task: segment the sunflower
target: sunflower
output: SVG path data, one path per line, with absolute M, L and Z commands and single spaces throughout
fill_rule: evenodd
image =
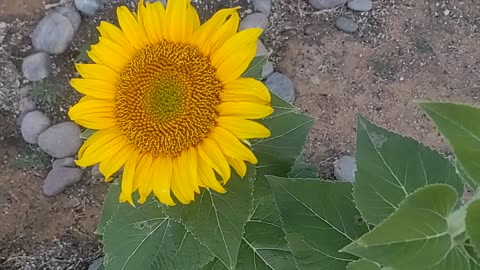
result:
M 247 172 L 246 162 L 257 164 L 257 158 L 246 144 L 248 139 L 269 137 L 271 133 L 266 127 L 252 120 L 263 118 L 273 113 L 270 93 L 262 83 L 254 79 L 241 77 L 255 56 L 258 37 L 262 29 L 249 29 L 238 32 L 239 18 L 236 8 L 221 10 L 201 26 L 198 14 L 188 0 L 169 0 L 166 8 L 160 3 L 139 3 L 137 13 L 133 14 L 124 6 L 117 8 L 119 27 L 102 21 L 98 28 L 100 34 L 99 43 L 92 45 L 88 54 L 95 64 L 77 64 L 77 69 L 82 78 L 73 78 L 70 83 L 76 90 L 85 96 L 69 110 L 69 117 L 78 124 L 97 131 L 79 149 L 77 164 L 84 167 L 100 163 L 99 168 L 107 181 L 123 166 L 120 201 L 133 204 L 132 194 L 138 190 L 140 204 L 153 192 L 159 201 L 167 205 L 174 205 L 173 194 L 180 203 L 187 204 L 194 200 L 195 193 L 199 194 L 202 187 L 225 193 L 224 186 L 231 177 L 231 166 L 242 178 Z

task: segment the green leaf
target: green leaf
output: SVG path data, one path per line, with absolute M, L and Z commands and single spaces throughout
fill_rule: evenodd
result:
M 423 110 L 435 124 L 440 132 L 449 142 L 458 161 L 463 168 L 465 173 L 469 178 L 474 180 L 478 185 L 480 182 L 480 167 L 478 161 L 480 158 L 480 108 L 473 107 L 461 104 L 429 102 L 424 102 L 419 104 Z
M 470 238 L 470 240 L 474 248 L 478 255 L 479 257 L 480 255 L 480 200 L 477 199 L 469 204 L 467 209 L 466 222 L 466 229 L 468 234 Z
M 225 194 L 219 194 L 210 190 L 205 190 L 190 205 L 179 205 L 167 208 L 166 213 L 171 217 L 181 221 L 186 225 L 187 229 L 193 233 L 199 241 L 205 245 L 211 253 L 215 256 L 229 269 L 234 269 L 237 262 L 237 257 L 244 232 L 244 226 L 248 219 L 252 204 L 252 183 L 255 170 L 252 166 L 250 166 L 245 177 L 242 180 L 237 174 L 233 173 L 231 178 L 225 187 L 227 191 Z
M 183 225 L 175 221 L 164 214 L 158 202 L 151 197 L 145 204 L 135 207 L 135 208 L 125 203 L 120 204 L 119 208 L 114 213 L 110 223 L 106 226 L 104 234 L 104 251 L 105 255 L 104 264 L 106 270 L 135 270 L 139 269 L 146 270 L 154 269 L 163 270 L 173 269 L 178 270 L 197 269 L 211 260 L 211 256 L 205 247 L 196 240 L 191 233 L 187 231 Z
M 267 176 L 272 188 L 283 222 L 283 228 L 287 235 L 288 244 L 293 253 L 299 268 L 303 270 L 313 269 L 317 270 L 328 269 L 345 269 L 349 263 L 355 261 L 357 257 L 344 253 L 339 253 L 339 249 L 350 243 L 368 231 L 367 225 L 361 220 L 360 215 L 353 202 L 352 195 L 352 184 L 343 182 L 330 182 L 311 179 L 291 179 L 272 176 Z
M 356 180 L 354 184 L 354 198 L 356 204 L 363 216 L 369 223 L 378 224 L 396 210 L 403 199 L 418 188 L 435 183 L 445 183 L 451 185 L 460 193 L 464 187 L 453 166 L 445 157 L 412 139 L 388 131 L 373 124 L 363 117 L 359 115 L 357 126 L 357 136 L 356 157 L 357 163 Z
M 109 223 L 114 213 L 120 205 L 119 199 L 119 195 L 121 191 L 119 181 L 119 179 L 115 179 L 111 183 L 103 203 L 103 206 L 99 222 L 96 229 L 95 233 L 103 236 L 104 232 L 105 232 L 105 228 Z
M 305 161 L 304 160 L 301 156 L 299 156 L 293 165 L 290 171 L 287 176 L 290 178 L 318 178 L 317 169 L 313 166 Z
M 363 259 L 360 259 L 360 260 L 352 262 L 353 263 L 348 264 L 346 270 L 381 270 L 380 266 L 374 262 Z
M 247 69 L 242 76 L 243 77 L 248 78 L 246 77 L 254 78 L 258 80 L 262 80 L 262 78 L 263 66 L 267 63 L 268 59 L 270 56 L 270 54 L 266 54 L 268 55 L 263 55 L 255 57 L 252 61 Z
M 80 134 L 80 138 L 85 140 L 87 139 L 97 131 L 95 130 L 90 129 L 86 129 Z
M 242 270 L 261 269 L 270 270 L 292 270 L 297 269 L 293 256 L 287 245 L 282 227 L 276 224 L 260 220 L 249 220 L 245 227 L 245 232 L 242 243 L 240 247 L 237 264 L 235 270 Z
M 219 261 L 218 258 L 215 258 L 211 261 L 205 266 L 199 269 L 202 270 L 225 270 L 227 269 L 224 264 Z
M 448 185 L 442 184 L 433 184 L 417 190 L 401 202 L 397 210 L 383 222 L 359 239 L 341 250 L 379 263 L 397 270 L 422 270 L 431 269 L 439 270 L 470 269 L 469 259 L 463 246 L 455 245 L 453 237 L 449 233 L 450 229 L 448 221 L 458 200 L 456 191 Z

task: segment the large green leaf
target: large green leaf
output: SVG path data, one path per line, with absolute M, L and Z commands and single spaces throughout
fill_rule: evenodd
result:
M 413 140 L 388 131 L 373 124 L 363 117 L 359 115 L 357 126 L 357 141 L 356 152 L 357 168 L 354 186 L 354 196 L 355 202 L 363 216 L 369 223 L 378 224 L 396 210 L 403 199 L 418 188 L 434 183 L 446 183 L 454 187 L 459 193 L 463 191 L 463 184 L 455 172 L 454 166 L 442 155 Z
M 114 213 L 120 205 L 119 199 L 120 189 L 119 179 L 115 179 L 111 183 L 103 203 L 103 206 L 99 222 L 96 229 L 95 233 L 103 236 L 106 227 L 110 221 Z
M 458 244 L 454 242 L 453 236 L 449 234 L 450 230 L 448 221 L 458 201 L 457 192 L 450 186 L 443 184 L 432 184 L 417 190 L 402 201 L 395 212 L 370 232 L 366 234 L 359 239 L 345 247 L 342 251 L 366 258 L 397 270 L 442 270 L 471 269 L 469 259 L 462 243 Z
M 306 162 L 303 158 L 303 157 L 299 156 L 293 165 L 290 172 L 286 175 L 290 178 L 316 178 L 318 177 L 317 170 L 314 166 Z
M 379 265 L 375 263 L 364 259 L 360 259 L 362 260 L 355 261 L 349 264 L 348 265 L 346 269 L 347 270 L 381 270 L 380 266 L 377 266 Z
M 252 199 L 253 177 L 255 173 L 253 166 L 249 166 L 246 176 L 242 180 L 237 174 L 233 173 L 231 178 L 225 188 L 228 191 L 224 194 L 219 194 L 210 190 L 205 190 L 190 205 L 180 205 L 166 208 L 166 213 L 171 217 L 181 221 L 186 225 L 187 229 L 193 233 L 198 240 L 206 246 L 211 253 L 215 256 L 229 269 L 234 269 L 237 262 L 238 253 L 244 232 L 244 226 L 248 219 L 252 204 Z
M 288 244 L 294 255 L 299 269 L 332 270 L 345 269 L 350 262 L 357 260 L 355 256 L 345 253 L 337 251 L 361 236 L 368 231 L 367 225 L 359 219 L 360 215 L 353 202 L 351 193 L 352 187 L 351 183 L 322 181 L 311 179 L 293 179 L 267 176 L 272 188 L 283 222 L 283 228 L 287 235 Z
M 205 266 L 199 269 L 202 270 L 225 270 L 227 269 L 224 264 L 219 261 L 218 258 L 215 258 L 211 261 Z
M 468 176 L 478 184 L 480 183 L 480 164 L 478 161 L 480 158 L 480 108 L 473 107 L 461 104 L 430 102 L 424 102 L 419 105 L 435 124 L 444 137 L 447 139 L 452 147 L 456 157 Z
M 472 202 L 471 202 L 467 209 L 466 222 L 466 226 L 467 232 L 470 237 L 470 240 L 474 248 L 479 256 L 480 256 L 480 200 L 476 200 Z
M 185 270 L 190 269 L 195 270 L 204 265 L 212 258 L 205 246 L 198 242 L 191 233 L 187 231 L 183 225 L 175 221 L 164 214 L 158 202 L 154 199 L 150 198 L 144 205 L 133 207 L 126 203 L 122 203 L 115 212 L 110 221 L 105 228 L 104 235 L 104 251 L 105 255 L 104 264 L 106 270 L 136 270 L 140 269 L 145 270 Z

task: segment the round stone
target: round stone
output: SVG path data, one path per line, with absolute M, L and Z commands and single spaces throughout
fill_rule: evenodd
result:
M 295 89 L 293 81 L 291 80 L 285 75 L 281 73 L 276 72 L 267 77 L 265 84 L 270 91 L 278 96 L 288 103 L 293 103 L 295 100 Z
M 50 71 L 51 63 L 51 59 L 49 55 L 43 52 L 39 52 L 26 57 L 23 61 L 22 66 L 23 75 L 27 79 L 31 81 L 36 81 L 41 80 L 48 76 Z
M 101 0 L 75 0 L 75 5 L 78 10 L 82 13 L 89 16 L 93 16 L 97 11 L 103 8 L 103 4 Z
M 69 44 L 73 40 L 74 34 L 74 28 L 72 24 L 68 18 L 62 15 L 55 12 L 52 12 L 42 19 L 35 29 L 32 35 L 32 43 L 36 50 L 44 52 L 51 54 L 59 54 L 64 52 L 67 48 Z
M 348 5 L 347 3 L 348 8 L 355 11 L 364 12 L 369 11 L 373 8 L 373 4 L 371 0 L 348 0 Z
M 262 13 L 254 13 L 245 17 L 241 22 L 239 26 L 239 31 L 251 28 L 262 28 L 264 32 L 267 28 L 268 24 L 268 19 L 266 15 Z
M 36 105 L 35 104 L 30 97 L 24 97 L 20 100 L 19 107 L 19 111 L 22 112 L 28 112 L 32 111 L 36 109 Z
M 262 71 L 262 78 L 264 78 L 264 79 L 271 75 L 274 72 L 274 68 L 272 62 L 268 61 L 267 61 L 265 65 L 263 66 Z
M 36 144 L 38 142 L 38 138 L 41 133 L 49 127 L 51 123 L 48 117 L 43 114 L 42 112 L 38 111 L 33 111 L 26 114 L 23 118 L 21 125 L 21 132 L 23 137 L 25 141 L 32 144 Z
M 54 196 L 64 191 L 68 187 L 76 183 L 81 180 L 82 172 L 81 168 L 76 168 L 64 167 L 58 166 L 60 167 L 53 167 L 51 171 L 47 175 L 46 180 L 45 178 L 43 189 L 44 193 L 48 196 Z
M 75 159 L 71 157 L 67 157 L 65 158 L 57 159 L 53 162 L 52 167 L 65 167 L 76 168 L 77 166 L 75 163 Z
M 347 0 L 309 0 L 309 3 L 316 9 L 322 10 L 335 8 L 346 4 L 347 2 Z
M 82 139 L 80 138 L 81 130 L 78 125 L 72 122 L 68 121 L 52 126 L 41 133 L 38 138 L 38 143 L 41 149 L 48 154 L 56 158 L 61 158 L 73 156 L 77 153 L 82 144 Z
M 74 29 L 74 31 L 77 31 L 81 23 L 81 17 L 79 13 L 74 6 L 69 6 L 65 7 L 59 7 L 53 11 L 64 16 L 70 21 Z
M 268 54 L 268 51 L 263 43 L 259 40 L 258 39 L 257 44 L 256 56 L 263 56 Z
M 254 9 L 255 11 L 260 12 L 266 15 L 268 17 L 271 11 L 271 0 L 253 0 Z
M 336 27 L 340 30 L 347 33 L 351 33 L 355 32 L 358 28 L 358 26 L 352 19 L 345 17 L 341 16 L 343 17 L 339 17 L 336 21 Z
M 337 180 L 345 182 L 353 182 L 355 178 L 356 166 L 356 162 L 354 157 L 350 156 L 344 156 L 334 162 L 334 173 Z

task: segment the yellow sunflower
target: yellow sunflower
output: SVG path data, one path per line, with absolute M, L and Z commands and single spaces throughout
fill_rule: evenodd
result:
M 79 150 L 77 164 L 84 167 L 100 163 L 100 170 L 107 180 L 123 166 L 120 201 L 133 204 L 132 193 L 138 191 L 140 195 L 139 203 L 143 203 L 152 191 L 163 204 L 174 205 L 171 193 L 183 204 L 189 204 L 202 187 L 224 193 L 224 186 L 231 176 L 231 165 L 242 178 L 246 173 L 246 161 L 255 164 L 257 160 L 253 153 L 244 143 L 248 139 L 269 137 L 271 131 L 251 119 L 261 119 L 274 112 L 270 105 L 271 97 L 265 86 L 255 79 L 241 77 L 255 56 L 257 40 L 262 29 L 250 29 L 238 32 L 239 18 L 236 8 L 222 9 L 201 26 L 197 13 L 188 0 L 169 0 L 166 8 L 160 3 L 139 3 L 137 13 L 133 14 L 124 6 L 117 8 L 119 27 L 103 21 L 98 28 L 101 37 L 88 53 L 94 64 L 78 64 L 77 69 L 82 78 L 72 79 L 71 84 L 77 91 L 85 95 L 69 112 L 70 119 L 87 128 L 97 130 Z

